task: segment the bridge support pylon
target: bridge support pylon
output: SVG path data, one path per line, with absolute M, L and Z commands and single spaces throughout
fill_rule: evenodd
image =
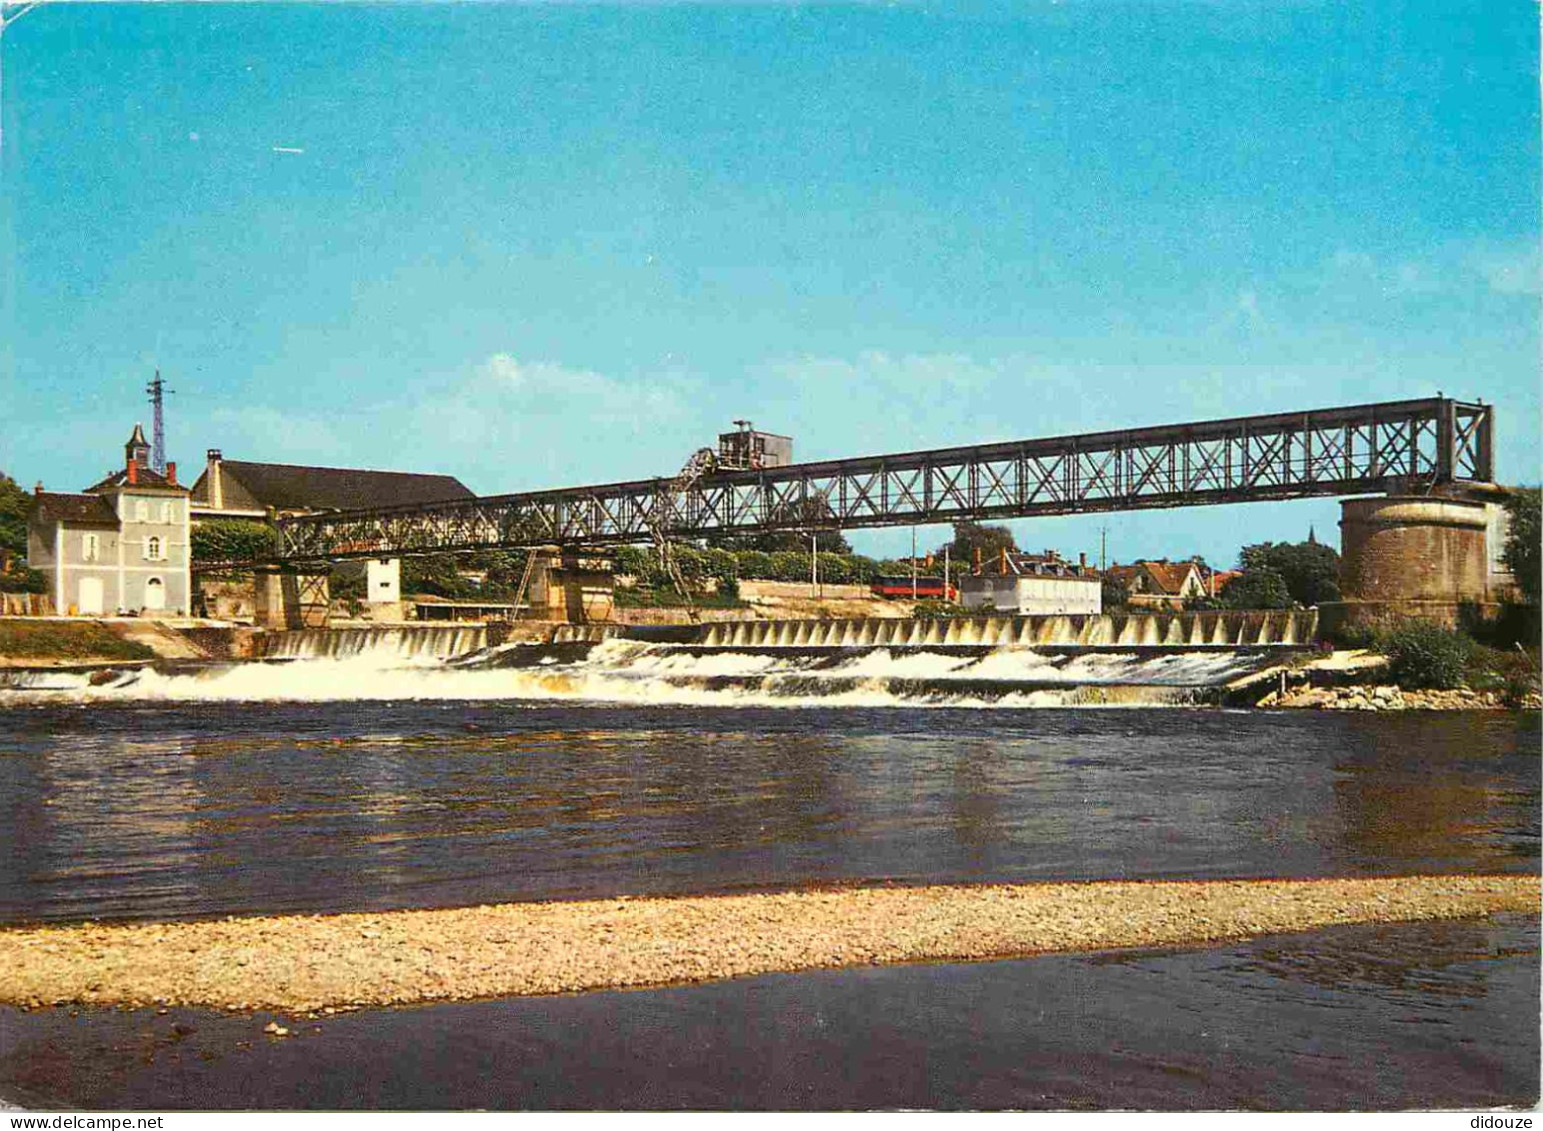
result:
M 1496 503 L 1455 493 L 1448 495 L 1399 495 L 1345 499 L 1341 504 L 1340 601 L 1322 606 L 1323 630 L 1331 634 L 1343 626 L 1366 626 L 1401 618 L 1419 618 L 1456 628 L 1473 617 L 1488 618 L 1500 610 L 1492 578 L 1493 558 L 1488 536 Z
M 582 554 L 576 551 L 548 545 L 531 551 L 536 557 L 530 584 L 529 601 L 532 617 L 577 624 L 610 621 L 614 606 L 614 562 L 609 558 L 593 553 Z
M 328 573 L 306 573 L 280 567 L 258 567 L 254 572 L 254 622 L 261 627 L 278 630 L 327 627 L 330 613 L 329 577 Z

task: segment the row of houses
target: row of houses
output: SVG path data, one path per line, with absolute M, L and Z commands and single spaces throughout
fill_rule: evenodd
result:
M 28 530 L 28 564 L 46 575 L 52 608 L 71 615 L 186 616 L 194 611 L 198 599 L 192 581 L 192 530 L 198 523 L 222 519 L 270 521 L 290 515 L 377 506 L 438 502 L 475 497 L 471 491 L 452 476 L 224 460 L 221 450 L 209 449 L 204 470 L 190 487 L 179 481 L 176 462 L 167 462 L 164 474 L 155 470 L 142 426 L 136 425 L 124 448 L 124 464 L 79 493 L 52 492 L 38 484 Z M 374 562 L 368 574 L 372 601 L 400 601 L 398 569 Z
M 1104 581 L 1113 581 L 1126 591 L 1131 607 L 1154 609 L 1180 609 L 1191 599 L 1217 596 L 1226 583 L 1238 575 L 1238 571 L 1215 571 L 1200 561 L 1139 560 L 1128 565 L 1116 564 L 1102 571 L 1089 567 L 1084 553 L 1075 564 L 1050 548 L 1038 554 L 1003 551 L 958 580 L 959 599 L 964 608 L 1024 614 L 1096 614 L 1101 612 Z

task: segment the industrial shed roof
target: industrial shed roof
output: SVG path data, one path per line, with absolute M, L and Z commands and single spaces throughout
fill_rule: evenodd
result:
M 221 460 L 223 506 L 234 509 L 341 510 L 405 504 L 418 504 L 474 498 L 474 493 L 452 476 L 356 469 L 312 467 L 231 460 Z M 195 502 L 208 504 L 207 469 L 192 489 Z

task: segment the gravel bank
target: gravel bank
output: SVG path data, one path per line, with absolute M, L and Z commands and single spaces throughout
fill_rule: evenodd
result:
M 168 1004 L 309 1012 L 331 1008 L 479 998 L 693 982 L 778 971 L 902 962 L 982 959 L 1061 951 L 1195 944 L 1345 923 L 1474 917 L 1498 911 L 1539 912 L 1539 880 L 1528 875 L 1407 877 L 1349 880 L 1040 884 L 1006 886 L 885 888 L 748 895 L 481 906 L 459 909 L 0 930 L 0 1001 L 25 1006 L 72 1003 L 143 1005 Z

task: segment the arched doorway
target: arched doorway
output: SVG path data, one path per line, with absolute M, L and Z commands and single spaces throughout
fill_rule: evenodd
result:
M 165 587 L 160 577 L 151 577 L 146 581 L 144 606 L 146 609 L 159 610 L 165 608 Z

